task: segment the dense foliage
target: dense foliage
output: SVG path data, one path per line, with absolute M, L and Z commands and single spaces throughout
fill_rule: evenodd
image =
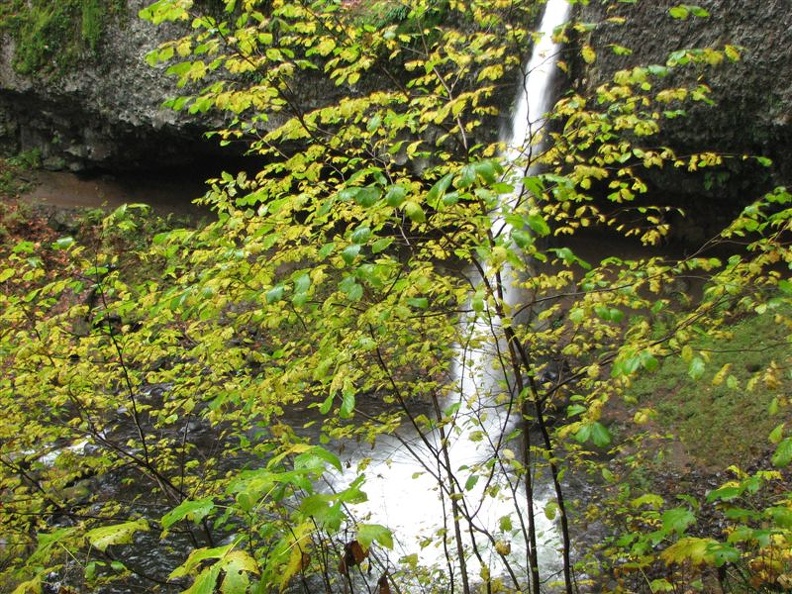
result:
M 186 22 L 190 31 L 148 57 L 179 78 L 186 94 L 169 102 L 176 109 L 225 111 L 228 125 L 216 134 L 222 142 L 243 142 L 266 163 L 254 174 L 222 174 L 201 200 L 217 215 L 207 226 L 149 233 L 147 213 L 130 206 L 110 214 L 95 236 L 7 244 L 0 269 L 0 396 L 5 410 L 0 455 L 4 528 L 0 581 L 20 593 L 42 591 L 45 585 L 83 590 L 216 592 L 339 591 L 415 592 L 666 591 L 785 588 L 791 579 L 792 497 L 781 472 L 792 460 L 792 441 L 782 421 L 788 417 L 789 349 L 762 361 L 746 381 L 727 364 L 712 370 L 714 351 L 728 348 L 734 322 L 758 316 L 790 329 L 792 196 L 783 188 L 746 201 L 747 207 L 717 235 L 677 256 L 666 244 L 685 212 L 660 201 L 642 180 L 647 170 L 716 168 L 724 158 L 716 153 L 681 155 L 652 143 L 665 118 L 683 117 L 687 101 L 707 101 L 706 68 L 739 57 L 735 47 L 678 49 L 664 65 L 639 65 L 619 73 L 592 98 L 567 91 L 553 108 L 551 120 L 509 158 L 491 130 L 532 46 L 535 2 L 413 2 L 367 13 L 365 3 L 246 1 L 195 4 L 187 0 L 158 0 L 140 14 L 153 22 Z M 730 468 L 734 478 L 710 490 L 703 502 L 684 492 L 668 498 L 640 474 L 658 455 L 653 409 L 632 390 L 636 378 L 680 363 L 690 381 L 765 398 L 774 416 L 772 467 Z M 389 525 L 366 495 L 387 474 L 421 491 L 435 521 L 416 536 Z M 598 51 L 628 52 L 627 48 L 593 48 L 584 41 L 591 24 L 573 22 L 554 34 L 576 44 L 561 63 L 596 61 Z M 696 531 L 697 513 L 723 513 L 723 532 Z M 306 106 L 299 98 L 306 81 L 323 89 L 326 103 Z M 591 241 L 604 243 L 605 256 L 587 262 L 580 247 Z M 673 18 L 707 18 L 697 6 L 672 9 Z M 641 248 L 633 258 L 610 250 L 628 239 Z M 384 442 L 394 449 L 385 461 L 375 452 Z M 397 472 L 405 457 L 413 459 L 407 477 Z M 582 483 L 592 486 L 590 497 L 578 497 Z

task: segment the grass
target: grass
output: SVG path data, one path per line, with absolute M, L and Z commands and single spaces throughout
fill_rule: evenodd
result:
M 792 417 L 792 413 L 782 407 L 777 414 L 769 414 L 779 402 L 783 403 L 792 393 L 792 350 L 790 346 L 790 328 L 778 323 L 775 310 L 769 308 L 764 314 L 752 314 L 735 321 L 727 340 L 716 340 L 703 335 L 695 347 L 707 361 L 702 375 L 696 380 L 691 377 L 689 363 L 677 357 L 667 359 L 656 373 L 644 375 L 634 383 L 631 394 L 643 406 L 654 407 L 658 413 L 656 421 L 660 428 L 676 436 L 677 444 L 696 465 L 712 469 L 723 469 L 731 465 L 742 467 L 749 465 L 773 447 L 767 437 L 773 428 Z

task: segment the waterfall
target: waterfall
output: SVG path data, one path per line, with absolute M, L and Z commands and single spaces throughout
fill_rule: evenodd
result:
M 545 148 L 544 128 L 553 97 L 553 86 L 559 70 L 557 64 L 562 44 L 554 40 L 553 33 L 568 21 L 571 7 L 568 0 L 547 0 L 536 42 L 522 76 L 522 80 L 508 128 L 502 136 L 502 140 L 505 145 L 504 159 L 507 167 L 507 178 L 515 185 L 511 195 L 505 198 L 502 210 L 512 209 L 521 198 L 522 190 L 522 177 L 537 173 L 536 159 Z M 517 304 L 524 297 L 516 287 L 517 278 L 507 283 L 505 299 L 509 305 Z M 511 232 L 501 213 L 493 218 L 492 235 L 496 237 Z
M 366 469 L 366 480 L 363 487 L 369 502 L 354 508 L 369 521 L 387 525 L 397 538 L 395 555 L 420 555 L 421 564 L 444 566 L 446 550 L 437 542 L 436 530 L 449 526 L 451 512 L 448 501 L 441 505 L 437 481 L 417 459 L 432 460 L 441 446 L 440 436 L 434 433 L 424 436 L 436 451 L 430 453 L 425 441 L 408 429 L 401 429 L 398 437 L 386 435 L 379 438 L 373 451 L 362 445 L 346 450 L 345 455 L 352 465 L 362 462 Z M 497 358 L 497 344 L 487 347 L 458 347 L 453 365 L 454 385 L 441 406 L 454 407 L 461 431 L 445 437 L 453 470 L 458 476 L 476 523 L 495 533 L 504 516 L 522 513 L 526 503 L 524 493 L 520 495 L 519 481 L 505 477 L 501 496 L 491 497 L 492 484 L 476 486 L 473 478 L 493 456 L 513 456 L 512 451 L 502 445 L 494 452 L 487 438 L 481 439 L 482 432 L 495 436 L 505 435 L 513 427 L 514 421 L 498 404 L 506 391 L 503 386 L 504 373 Z M 528 152 L 541 149 L 540 137 L 546 113 L 550 106 L 553 78 L 557 71 L 556 58 L 560 48 L 552 39 L 552 32 L 567 21 L 570 9 L 567 0 L 548 0 L 536 43 L 526 67 L 523 83 L 513 115 L 511 130 L 504 159 L 515 168 Z M 554 524 L 540 511 L 545 502 L 540 487 L 537 491 L 537 520 L 540 524 L 542 566 L 557 568 L 558 537 Z M 496 316 L 485 315 L 460 321 L 460 333 L 486 337 L 485 342 L 492 343 L 493 328 L 488 325 Z M 497 216 L 493 223 L 501 233 L 509 229 Z M 498 555 L 490 550 L 485 559 L 498 563 Z M 468 573 L 474 576 L 481 570 L 468 563 Z M 519 187 L 513 194 L 515 200 L 520 193 Z M 513 554 L 522 554 L 516 546 Z
M 512 115 L 510 135 L 507 141 L 507 159 L 513 163 L 528 150 L 541 149 L 542 145 L 540 136 L 545 122 L 545 115 L 549 111 L 552 94 L 552 85 L 558 71 L 556 59 L 562 45 L 553 40 L 553 31 L 565 24 L 569 18 L 570 6 L 567 0 L 547 0 L 539 32 L 540 36 L 533 50 L 525 71 L 519 95 Z

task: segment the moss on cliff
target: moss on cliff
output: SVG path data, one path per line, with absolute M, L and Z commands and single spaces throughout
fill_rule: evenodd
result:
M 105 26 L 109 20 L 124 13 L 126 0 L 60 0 L 56 3 L 49 0 L 11 0 L 0 5 L 0 30 L 14 39 L 16 45 L 13 65 L 16 71 L 23 74 L 29 74 L 34 72 L 57 73 L 76 67 L 81 60 L 95 52 Z

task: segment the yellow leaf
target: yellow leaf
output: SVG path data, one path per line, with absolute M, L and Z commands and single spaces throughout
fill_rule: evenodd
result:
M 718 542 L 709 538 L 685 537 L 670 546 L 660 554 L 661 558 L 666 564 L 690 562 L 694 565 L 700 565 L 704 563 L 710 563 L 713 558 L 710 547 Z
M 593 48 L 589 45 L 584 45 L 581 50 L 581 55 L 583 59 L 587 64 L 591 64 L 595 62 L 596 58 L 596 54 Z

